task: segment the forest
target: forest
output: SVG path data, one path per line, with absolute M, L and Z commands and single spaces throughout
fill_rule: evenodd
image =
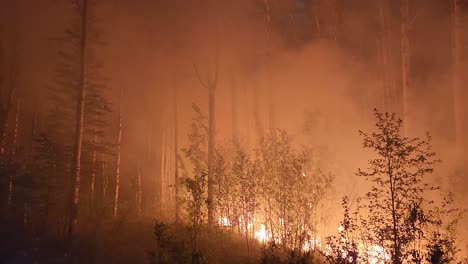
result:
M 39 0 L 0 0 L 0 263 L 164 263 L 339 264 L 468 263 L 468 195 L 468 103 L 468 0 Z

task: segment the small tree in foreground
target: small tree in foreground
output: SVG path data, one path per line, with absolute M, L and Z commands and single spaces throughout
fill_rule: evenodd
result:
M 422 263 L 426 260 L 430 263 L 448 263 L 455 259 L 455 230 L 462 213 L 458 208 L 446 210 L 452 203 L 452 199 L 445 199 L 439 208 L 433 201 L 427 199 L 428 194 L 439 189 L 426 183 L 425 177 L 433 172 L 434 165 L 440 162 L 435 156 L 435 152 L 431 149 L 429 133 L 424 140 L 417 138 L 409 138 L 401 135 L 402 127 L 402 120 L 397 118 L 395 114 L 383 113 L 374 110 L 377 130 L 370 134 L 360 131 L 363 141 L 363 148 L 372 150 L 375 155 L 369 162 L 369 167 L 365 170 L 358 169 L 357 175 L 363 177 L 371 183 L 371 189 L 365 195 L 359 199 L 355 218 L 349 218 L 354 223 L 347 223 L 348 226 L 354 226 L 353 237 L 346 233 L 342 233 L 341 240 L 350 242 L 357 238 L 360 248 L 356 249 L 360 257 L 344 258 L 348 261 L 360 261 L 398 264 L 405 263 Z
M 433 202 L 423 199 L 424 192 L 436 189 L 424 183 L 424 177 L 433 172 L 433 165 L 441 161 L 435 159 L 435 153 L 431 148 L 429 134 L 426 134 L 426 140 L 401 136 L 402 120 L 397 118 L 395 114 L 381 113 L 374 109 L 374 114 L 377 120 L 377 131 L 370 134 L 360 131 L 363 141 L 363 148 L 372 150 L 378 156 L 369 161 L 369 168 L 365 170 L 358 169 L 357 175 L 364 177 L 372 183 L 372 187 L 365 197 L 367 203 L 363 205 L 370 215 L 369 227 L 371 234 L 372 243 L 389 250 L 393 263 L 399 264 L 408 259 L 421 259 L 420 248 L 416 246 L 421 238 L 425 228 L 429 221 L 423 209 L 424 204 L 429 204 Z

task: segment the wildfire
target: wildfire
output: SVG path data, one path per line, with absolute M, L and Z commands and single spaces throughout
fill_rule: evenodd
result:
M 367 260 L 367 263 L 374 264 L 383 264 L 389 260 L 390 260 L 390 254 L 383 249 L 382 247 L 377 245 L 367 246 L 363 244 L 359 244 L 358 249 L 358 254 L 361 256 L 365 256 Z M 273 239 L 271 235 L 264 224 L 260 224 L 254 232 L 253 238 L 262 243 L 265 243 Z M 305 241 L 302 247 L 303 251 L 308 251 L 312 250 L 316 248 L 322 248 L 322 245 L 319 239 L 312 236 L 309 241 Z M 231 227 L 232 225 L 230 221 L 227 217 L 218 217 L 218 225 L 226 227 Z M 331 246 L 327 244 L 325 247 L 325 254 L 328 255 L 332 254 Z M 337 230 L 341 233 L 345 229 L 340 225 Z M 251 230 L 253 224 L 247 223 L 247 229 Z M 342 253 L 342 257 L 346 258 L 348 253 L 343 251 Z M 281 240 L 275 238 L 275 242 L 281 243 Z M 242 219 L 238 219 L 240 223 L 243 223 Z
M 382 247 L 377 245 L 374 245 L 366 249 L 365 252 L 368 258 L 368 262 L 372 264 L 383 264 L 388 260 L 390 260 L 390 256 L 388 252 L 385 251 Z
M 260 229 L 254 232 L 254 238 L 258 240 L 258 241 L 263 243 L 268 241 L 271 238 L 268 233 L 266 229 L 265 225 L 261 224 L 260 227 Z
M 218 222 L 219 226 L 222 226 L 227 227 L 231 226 L 229 219 L 226 217 L 219 217 Z

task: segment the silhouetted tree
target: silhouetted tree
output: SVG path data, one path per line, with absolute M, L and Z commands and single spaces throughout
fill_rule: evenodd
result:
M 462 14 L 462 0 L 451 0 L 452 10 L 452 73 L 452 87 L 453 109 L 453 113 L 455 125 L 455 140 L 457 155 L 462 155 L 461 150 L 463 150 L 464 145 L 463 138 L 463 123 L 462 96 L 462 76 L 461 78 L 462 42 L 463 23 Z

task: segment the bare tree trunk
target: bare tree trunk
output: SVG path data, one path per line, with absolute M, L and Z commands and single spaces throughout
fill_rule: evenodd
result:
M 117 217 L 118 213 L 119 198 L 120 178 L 121 155 L 122 131 L 123 108 L 123 90 L 122 88 L 120 97 L 119 118 L 119 128 L 117 146 L 117 157 L 116 166 L 115 187 L 114 198 L 113 215 L 115 217 Z
M 104 160 L 102 164 L 102 174 L 103 178 L 102 189 L 103 195 L 102 199 L 105 200 L 108 186 L 109 182 L 109 180 L 107 170 L 107 160 Z
M 11 155 L 13 159 L 16 155 L 17 143 L 18 134 L 19 118 L 20 103 L 20 99 L 18 99 L 16 105 L 15 117 L 14 124 L 14 128 L 13 139 Z M 8 202 L 8 205 L 11 205 L 11 201 L 13 196 L 14 180 L 14 174 L 10 172 L 9 179 Z
M 80 60 L 80 69 L 79 92 L 77 102 L 75 133 L 74 154 L 72 166 L 72 174 L 71 197 L 69 213 L 67 236 L 70 242 L 72 241 L 74 228 L 77 222 L 78 212 L 78 207 L 81 183 L 81 160 L 84 124 L 84 110 L 87 80 L 87 69 L 86 65 L 88 33 L 87 31 L 88 9 L 88 0 L 82 0 L 80 8 L 81 8 L 81 27 Z
M 410 60 L 411 54 L 409 38 L 409 0 L 402 0 L 401 5 L 401 54 L 402 58 L 401 59 L 402 63 L 401 67 L 402 71 L 402 104 L 404 132 L 406 136 L 409 129 L 409 123 L 408 108 L 409 104 L 408 102 L 408 98 L 410 87 Z
M 167 152 L 166 154 L 167 149 L 166 144 L 167 144 L 166 135 L 166 128 L 165 123 L 163 120 L 162 131 L 162 141 L 161 148 L 162 146 L 161 155 L 161 167 L 160 178 L 158 186 L 158 192 L 157 196 L 158 200 L 157 213 L 157 217 L 162 218 L 162 216 L 164 212 L 163 207 L 164 209 L 164 190 L 165 184 L 164 179 L 165 181 L 166 168 Z
M 320 15 L 319 6 L 320 2 L 318 1 L 317 0 L 312 8 L 312 9 L 314 20 L 315 25 L 316 29 L 316 33 L 320 36 L 322 33 L 322 29 L 320 19 Z
M 462 29 L 461 6 L 461 0 L 452 0 L 453 9 L 452 16 L 452 58 L 453 62 L 452 77 L 452 85 L 453 107 L 453 111 L 455 126 L 455 141 L 457 153 L 458 156 L 461 156 L 464 148 L 463 135 L 463 121 L 462 104 L 463 106 L 462 98 L 461 75 L 461 37 Z
M 165 137 L 165 141 L 164 145 L 165 147 L 164 151 L 165 155 L 164 166 L 164 170 L 162 176 L 162 194 L 161 196 L 163 213 L 162 214 L 165 219 L 167 216 L 167 211 L 168 205 L 167 207 L 168 202 L 167 195 L 168 190 L 167 177 L 168 173 L 169 175 L 170 167 L 169 169 L 170 163 L 170 159 L 171 155 L 170 154 L 169 139 L 168 130 L 166 126 L 165 129 L 166 133 Z
M 18 7 L 16 1 L 5 1 L 3 7 L 8 11 L 4 14 L 7 16 L 7 20 L 12 24 L 5 28 L 6 34 L 5 42 L 6 54 L 0 54 L 5 56 L 5 62 L 9 65 L 5 67 L 5 71 L 0 73 L 0 85 L 4 84 L 4 87 L 0 87 L 4 92 L 6 89 L 6 93 L 0 93 L 0 159 L 6 155 L 12 153 L 7 153 L 7 139 L 8 123 L 15 93 L 17 86 L 17 82 L 19 66 L 18 56 L 19 54 L 17 46 L 19 42 L 18 25 Z M 2 73 L 6 73 L 3 78 Z
M 32 153 L 36 136 L 37 135 L 38 127 L 38 122 L 39 116 L 37 107 L 36 107 L 33 118 L 32 123 L 31 135 L 31 139 L 29 149 L 30 147 L 30 153 Z M 30 155 L 31 157 L 32 159 L 32 155 Z
M 261 120 L 260 115 L 259 98 L 258 85 L 257 87 L 253 87 L 253 107 L 255 126 L 257 134 L 257 141 L 258 141 L 262 138 L 263 134 L 263 129 Z
M 93 144 L 94 142 L 92 157 L 92 170 L 90 187 L 91 197 L 91 204 L 92 208 L 94 206 L 95 192 L 95 188 L 96 172 L 97 150 L 96 152 L 97 136 L 95 131 L 94 133 Z
M 389 54 L 389 39 L 387 38 L 388 24 L 387 10 L 388 0 L 380 0 L 379 6 L 380 26 L 381 33 L 380 36 L 380 48 L 381 70 L 381 80 L 383 91 L 383 98 L 384 106 L 387 110 L 385 111 L 390 111 L 391 99 L 390 93 L 389 78 L 389 64 L 388 60 Z
M 215 223 L 214 220 L 214 207 L 213 172 L 213 164 L 214 156 L 216 124 L 215 119 L 215 93 L 217 88 L 218 82 L 218 50 L 216 50 L 215 67 L 213 77 L 206 82 L 202 80 L 201 76 L 198 71 L 197 67 L 195 67 L 196 74 L 199 80 L 201 85 L 205 87 L 208 91 L 209 114 L 208 135 L 208 158 L 207 162 L 208 172 L 207 186 L 208 192 L 207 206 L 208 210 L 208 225 L 211 226 Z
M 265 35 L 266 49 L 265 58 L 266 64 L 265 62 L 266 72 L 266 82 L 268 94 L 268 116 L 269 126 L 270 132 L 273 132 L 275 127 L 274 118 L 275 120 L 274 95 L 275 92 L 274 87 L 271 83 L 270 69 L 269 67 L 271 55 L 271 45 L 270 41 L 271 33 L 271 9 L 270 0 L 264 0 L 265 12 Z
M 214 158 L 215 136 L 215 92 L 216 86 L 211 85 L 209 89 L 209 116 L 208 139 L 208 185 L 207 183 L 208 189 L 208 225 L 210 226 L 214 224 L 214 199 L 213 186 L 213 162 Z
M 326 32 L 328 35 L 329 39 L 338 44 L 339 37 L 340 33 L 341 21 L 339 6 L 339 2 L 336 0 L 328 0 L 324 2 L 327 6 L 328 12 L 330 17 L 332 21 L 330 23 L 328 27 L 328 32 Z
M 136 197 L 137 203 L 137 215 L 140 216 L 142 215 L 141 205 L 142 199 L 142 190 L 141 173 L 141 167 L 139 163 L 137 166 L 137 193 Z
M 180 220 L 180 211 L 179 190 L 179 176 L 178 155 L 178 151 L 179 147 L 178 138 L 179 131 L 178 124 L 178 90 L 177 85 L 175 85 L 174 90 L 174 100 L 173 104 L 174 108 L 174 155 L 174 171 L 175 201 L 175 221 L 177 224 Z
M 16 85 L 9 85 L 11 86 L 7 88 L 8 92 L 5 104 L 2 99 L 2 105 L 0 105 L 0 115 L 1 120 L 0 129 L 0 134 L 1 138 L 0 139 L 0 158 L 6 155 L 7 136 L 8 126 L 9 117 L 12 104 L 13 104 L 14 92 Z
M 231 102 L 232 122 L 232 140 L 235 147 L 239 145 L 240 144 L 239 139 L 238 118 L 238 111 L 237 106 L 238 102 L 237 93 L 237 89 L 235 81 L 233 75 L 231 82 Z
M 167 153 L 168 153 L 167 157 L 167 161 L 165 178 L 165 182 L 166 184 L 165 189 L 166 193 L 164 198 L 166 204 L 165 208 L 166 214 L 165 214 L 168 220 L 172 215 L 168 214 L 171 212 L 172 208 L 172 196 L 171 182 L 173 178 L 173 164 L 174 166 L 173 159 L 174 155 L 172 154 L 174 153 L 171 147 L 171 142 L 168 142 L 167 148 L 168 146 Z
M 18 136 L 19 118 L 20 105 L 21 103 L 20 99 L 18 99 L 16 105 L 15 117 L 14 124 L 14 130 L 12 146 L 12 156 L 16 156 L 17 146 Z
M 8 115 L 6 115 L 4 122 L 2 125 L 2 131 L 1 138 L 0 156 L 1 157 L 5 156 L 6 152 L 6 145 L 8 125 Z

